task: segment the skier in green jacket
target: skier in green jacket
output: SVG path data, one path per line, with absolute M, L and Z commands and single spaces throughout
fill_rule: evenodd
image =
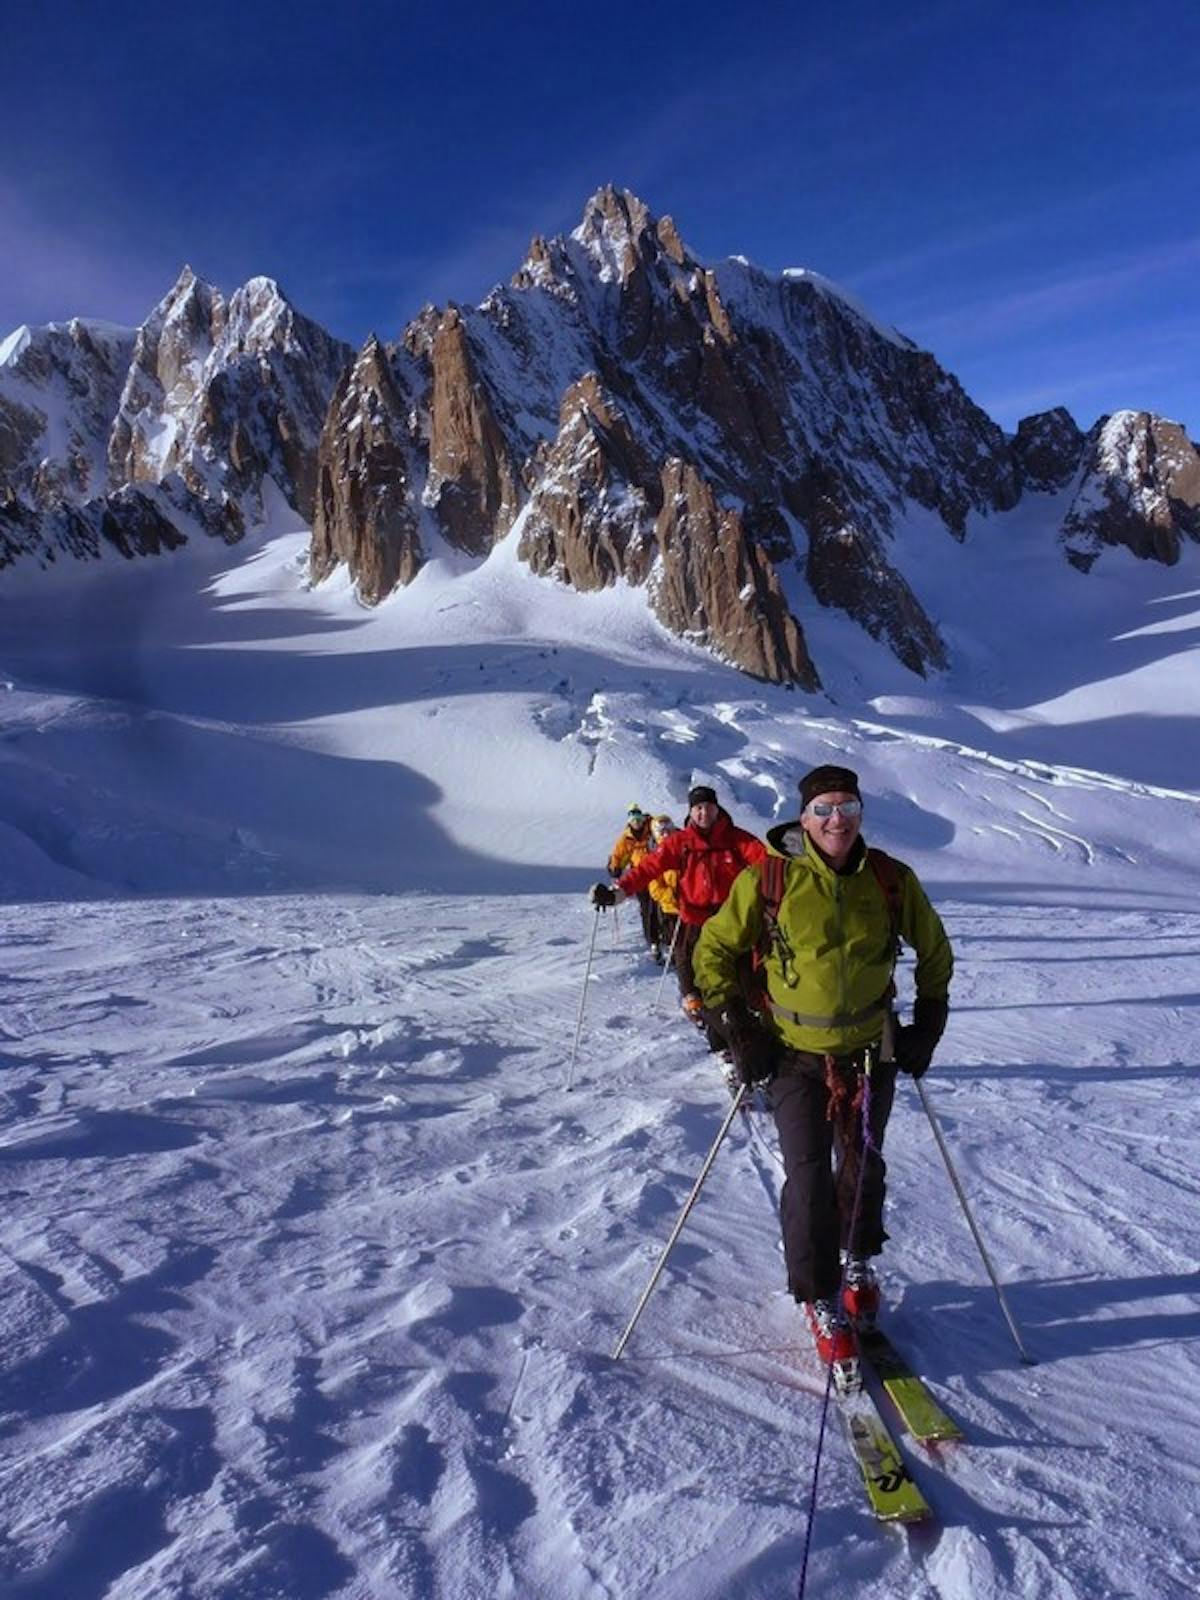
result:
M 856 774 L 847 768 L 822 765 L 800 779 L 801 815 L 768 833 L 769 855 L 783 860 L 773 869 L 769 861 L 741 872 L 722 908 L 706 922 L 695 951 L 695 976 L 706 1008 L 719 1014 L 742 1081 L 773 1079 L 771 1095 L 785 1166 L 781 1219 L 789 1290 L 805 1309 L 819 1351 L 844 1389 L 858 1384 L 858 1367 L 851 1323 L 870 1323 L 878 1308 L 878 1288 L 870 1261 L 882 1248 L 885 1167 L 881 1150 L 898 1068 L 918 1078 L 927 1068 L 946 1023 L 953 958 L 946 932 L 913 871 L 861 840 L 862 801 Z M 897 1027 L 892 1007 L 898 938 L 917 952 L 913 1023 Z M 746 963 L 754 950 L 762 951 L 758 978 L 767 992 L 751 1006 L 744 997 Z M 869 1128 L 875 1151 L 864 1160 L 861 1109 L 869 1054 Z

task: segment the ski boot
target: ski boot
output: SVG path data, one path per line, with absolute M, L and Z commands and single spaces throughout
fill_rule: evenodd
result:
M 832 1368 L 834 1387 L 841 1396 L 859 1391 L 863 1383 L 853 1331 L 833 1299 L 818 1299 L 804 1304 L 804 1309 L 820 1362 Z
M 866 1257 L 847 1255 L 844 1260 L 844 1283 L 842 1301 L 845 1316 L 853 1327 L 867 1330 L 875 1326 L 880 1306 L 880 1291 L 873 1267 Z

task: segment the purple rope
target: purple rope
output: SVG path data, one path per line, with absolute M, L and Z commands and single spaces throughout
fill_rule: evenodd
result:
M 796 1600 L 804 1600 L 809 1559 L 815 1523 L 819 1475 L 833 1380 L 833 1361 L 829 1360 L 812 1475 L 802 1560 Z M 871 1054 L 869 1049 L 865 1057 L 861 1114 L 863 1148 L 859 1167 L 848 1238 L 852 1246 L 857 1229 L 868 1151 L 879 1153 L 870 1129 L 871 1095 Z M 846 1284 L 847 1262 L 843 1263 L 837 1302 L 840 1308 Z

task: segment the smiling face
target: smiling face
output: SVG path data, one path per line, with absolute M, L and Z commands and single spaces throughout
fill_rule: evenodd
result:
M 861 829 L 861 802 L 858 796 L 846 791 L 836 791 L 815 796 L 801 813 L 800 824 L 821 853 L 836 870 L 845 863 Z M 847 815 L 843 808 L 848 808 L 853 814 Z
M 702 832 L 708 831 L 716 820 L 719 808 L 716 803 L 709 801 L 698 801 L 689 808 L 689 821 Z

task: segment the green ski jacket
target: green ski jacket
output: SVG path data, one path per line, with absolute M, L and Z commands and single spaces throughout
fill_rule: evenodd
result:
M 895 951 L 890 905 L 860 837 L 847 868 L 836 874 L 795 822 L 772 829 L 768 835 L 768 851 L 787 861 L 775 935 L 763 969 L 775 1031 L 789 1048 L 844 1055 L 880 1039 L 891 998 Z M 740 872 L 723 906 L 705 923 L 694 953 L 694 974 L 706 1007 L 717 1010 L 741 991 L 739 969 L 761 940 L 764 907 L 758 870 L 750 868 Z M 895 861 L 901 888 L 899 926 L 895 931 L 916 953 L 917 995 L 946 1000 L 954 959 L 946 931 L 911 868 Z

